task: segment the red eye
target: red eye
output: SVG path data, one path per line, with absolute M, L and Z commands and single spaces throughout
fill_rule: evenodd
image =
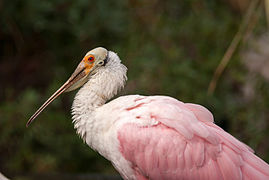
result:
M 96 58 L 92 55 L 91 54 L 88 58 L 89 63 L 90 62 L 93 62 L 95 59 Z

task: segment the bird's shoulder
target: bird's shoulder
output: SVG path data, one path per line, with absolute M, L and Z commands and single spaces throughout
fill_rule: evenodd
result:
M 209 110 L 202 106 L 196 104 L 184 103 L 174 98 L 166 96 L 151 96 L 131 95 L 123 96 L 113 100 L 105 105 L 103 108 L 106 112 L 114 117 L 115 121 L 121 122 L 121 124 L 130 123 L 134 123 L 141 126 L 153 126 L 160 123 L 170 128 L 174 129 L 189 139 L 193 137 L 194 133 L 205 138 L 210 135 L 205 126 L 214 122 L 213 117 Z
M 196 104 L 188 103 L 184 103 L 172 97 L 166 96 L 152 96 L 132 95 L 125 95 L 127 96 L 122 96 L 115 99 L 106 104 L 105 104 L 104 108 L 109 109 L 116 111 L 125 111 L 123 110 L 135 112 L 147 109 L 151 109 L 151 111 L 154 111 L 160 114 L 163 113 L 169 115 L 175 115 L 174 113 L 170 114 L 166 112 L 162 112 L 165 111 L 169 111 L 169 109 L 173 111 L 180 112 L 184 112 L 180 110 L 184 109 L 190 111 L 201 121 L 205 121 L 214 122 L 214 119 L 212 113 L 206 108 L 200 105 Z

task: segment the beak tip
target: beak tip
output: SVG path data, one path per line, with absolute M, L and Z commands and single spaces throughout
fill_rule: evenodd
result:
M 26 124 L 26 128 L 28 128 L 31 123 L 31 122 L 34 120 L 30 118 Z

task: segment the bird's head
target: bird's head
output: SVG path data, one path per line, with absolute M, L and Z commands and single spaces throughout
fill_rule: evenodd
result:
M 71 76 L 54 94 L 36 111 L 28 121 L 26 125 L 28 127 L 33 120 L 46 108 L 49 104 L 61 94 L 64 92 L 66 92 L 74 90 L 80 87 L 86 83 L 91 76 L 95 74 L 98 70 L 98 69 L 102 68 L 106 65 L 109 60 L 109 50 L 108 52 L 105 48 L 99 47 L 88 52 L 81 61 Z
M 105 48 L 101 47 L 99 47 L 92 50 L 87 53 L 79 64 L 74 72 L 71 76 L 66 83 L 66 87 L 64 91 L 66 92 L 74 90 L 80 87 L 87 82 L 88 78 L 96 72 L 100 67 L 105 66 L 108 60 L 108 52 Z

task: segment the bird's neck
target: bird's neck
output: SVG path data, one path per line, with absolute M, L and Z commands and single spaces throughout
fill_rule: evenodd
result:
M 97 91 L 90 86 L 90 84 L 86 83 L 79 91 L 75 97 L 72 107 L 72 111 L 74 127 L 77 131 L 77 132 L 81 137 L 81 138 L 85 140 L 87 131 L 88 128 L 92 128 L 88 125 L 90 123 L 87 123 L 93 119 L 93 115 L 92 114 L 94 113 L 95 109 L 103 105 L 107 100 L 107 98 L 103 96 L 104 95 L 97 92 Z
M 107 65 L 91 76 L 87 83 L 79 90 L 75 97 L 72 107 L 73 122 L 78 134 L 85 140 L 87 133 L 91 131 L 94 126 L 96 122 L 95 113 L 96 109 L 103 105 L 110 99 L 124 86 L 126 79 L 126 74 L 127 68 L 120 63 L 118 56 L 114 53 L 110 51 L 110 61 Z

